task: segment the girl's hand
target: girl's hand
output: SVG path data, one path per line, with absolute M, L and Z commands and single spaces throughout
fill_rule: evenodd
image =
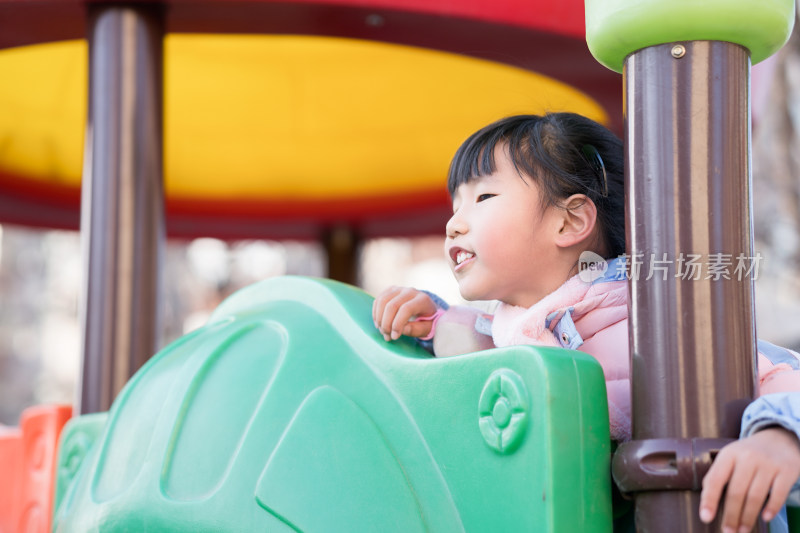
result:
M 770 427 L 723 447 L 703 480 L 700 505 L 700 517 L 703 522 L 710 523 L 716 514 L 721 494 L 727 483 L 722 523 L 723 533 L 737 533 L 752 530 L 762 508 L 761 518 L 768 522 L 781 510 L 792 487 L 800 475 L 800 443 L 794 433 L 780 427 Z
M 433 325 L 430 321 L 409 322 L 416 317 L 433 315 L 438 309 L 431 298 L 424 292 L 408 287 L 400 287 L 392 286 L 381 293 L 375 300 L 373 304 L 373 322 L 387 341 L 397 339 L 402 335 L 417 337 L 426 337 L 430 332 Z

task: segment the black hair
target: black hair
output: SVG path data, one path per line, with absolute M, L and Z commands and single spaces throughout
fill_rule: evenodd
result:
M 556 205 L 573 194 L 584 194 L 596 204 L 599 231 L 606 259 L 625 253 L 624 184 L 624 153 L 622 141 L 608 129 L 595 121 L 574 113 L 552 113 L 544 115 L 521 115 L 504 118 L 481 129 L 470 136 L 457 150 L 450 167 L 448 179 L 448 189 L 452 198 L 458 187 L 479 177 L 488 175 L 496 171 L 495 148 L 499 145 L 505 145 L 510 159 L 520 176 L 527 176 L 540 187 L 545 205 Z

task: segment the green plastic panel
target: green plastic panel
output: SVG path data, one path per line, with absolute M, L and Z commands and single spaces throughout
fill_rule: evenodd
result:
M 55 491 L 53 509 L 59 508 L 69 487 L 73 484 L 78 473 L 83 466 L 107 423 L 108 412 L 90 414 L 70 419 L 64 427 L 59 438 L 59 446 L 55 477 Z
M 610 69 L 621 73 L 625 57 L 636 51 L 650 46 L 680 41 L 714 40 L 736 43 L 749 49 L 754 64 L 767 58 L 784 45 L 792 31 L 795 15 L 795 0 L 585 0 L 586 24 L 586 38 L 590 51 L 598 61 Z
M 54 513 L 56 532 L 113 531 L 247 531 L 516 532 L 611 531 L 610 448 L 604 379 L 599 363 L 584 353 L 552 348 L 515 347 L 436 360 L 408 339 L 386 343 L 371 324 L 371 296 L 353 287 L 326 280 L 286 277 L 258 283 L 233 295 L 218 308 L 208 325 L 166 347 L 134 376 L 113 405 L 93 444 L 59 490 L 61 504 Z M 88 419 L 80 417 L 72 424 L 78 428 Z

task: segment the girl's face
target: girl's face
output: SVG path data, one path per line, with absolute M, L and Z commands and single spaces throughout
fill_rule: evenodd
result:
M 561 210 L 553 206 L 543 207 L 539 187 L 528 177 L 520 177 L 501 145 L 495 151 L 496 172 L 459 186 L 453 200 L 454 213 L 446 227 L 445 252 L 458 283 L 461 294 L 466 300 L 499 300 L 509 304 L 529 307 L 560 286 L 565 281 L 564 272 L 555 273 L 559 250 L 553 239 L 561 224 Z

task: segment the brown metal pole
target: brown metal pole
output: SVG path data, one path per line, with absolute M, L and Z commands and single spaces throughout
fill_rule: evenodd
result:
M 131 376 L 157 349 L 159 330 L 158 310 L 159 274 L 164 240 L 164 214 L 162 164 L 162 80 L 163 18 L 160 6 L 145 4 L 128 5 L 102 5 L 89 7 L 89 108 L 85 147 L 81 227 L 86 262 L 83 309 L 83 363 L 77 412 L 87 413 L 107 410 L 118 393 Z
M 631 54 L 625 61 L 627 231 L 631 260 L 630 332 L 633 385 L 633 446 L 654 443 L 663 451 L 649 455 L 649 468 L 667 478 L 681 470 L 690 477 L 671 486 L 690 490 L 649 490 L 636 494 L 636 522 L 638 531 L 669 532 L 720 531 L 720 522 L 705 526 L 698 519 L 700 481 L 718 437 L 737 438 L 742 411 L 754 395 L 756 342 L 752 274 L 755 261 L 752 244 L 751 207 L 749 85 L 749 51 L 738 45 L 723 42 L 699 41 L 649 47 Z M 663 449 L 671 440 L 675 445 L 675 453 Z
M 357 234 L 348 226 L 340 225 L 326 230 L 322 237 L 322 241 L 325 248 L 328 260 L 328 278 L 353 285 L 358 285 L 358 256 L 360 244 Z

